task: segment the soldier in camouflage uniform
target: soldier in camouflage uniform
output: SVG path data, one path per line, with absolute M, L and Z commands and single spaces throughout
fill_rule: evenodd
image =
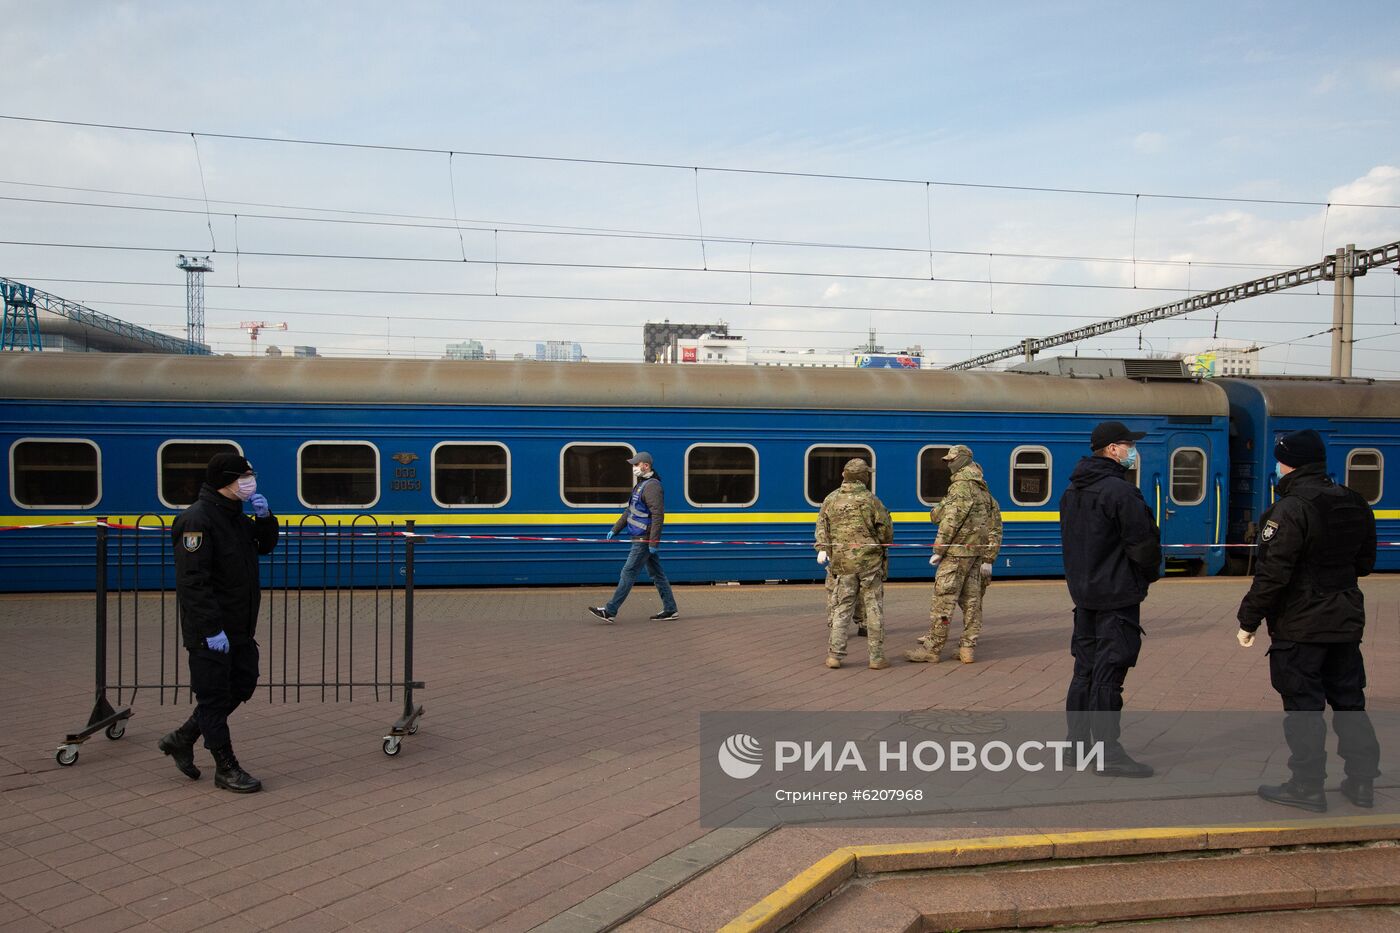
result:
M 868 634 L 869 668 L 875 670 L 887 669 L 889 665 L 883 654 L 883 586 L 887 569 L 888 545 L 893 539 L 893 526 L 888 510 L 867 488 L 871 468 L 858 457 L 847 462 L 843 469 L 841 486 L 825 498 L 816 525 L 816 546 L 819 564 L 829 564 L 828 588 L 828 613 L 829 635 L 827 668 L 839 668 L 846 652 L 847 630 L 858 598 L 863 603 Z
M 988 490 L 980 466 L 973 462 L 971 449 L 964 445 L 955 445 L 943 459 L 949 463 L 951 481 L 947 494 L 931 511 L 931 520 L 939 525 L 930 564 L 937 567 L 930 617 L 930 632 L 919 639 L 920 646 L 905 653 L 909 661 L 937 663 L 948 636 L 949 625 L 954 606 L 961 606 L 964 624 L 959 649 L 961 663 L 972 663 L 982 623 L 982 602 L 1002 540 L 1002 520 L 999 506 Z

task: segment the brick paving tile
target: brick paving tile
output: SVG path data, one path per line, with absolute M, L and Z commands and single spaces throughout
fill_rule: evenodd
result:
M 887 641 L 895 666 L 876 676 L 856 664 L 837 672 L 825 670 L 821 586 L 681 587 L 686 619 L 664 627 L 650 625 L 638 607 L 609 629 L 587 625 L 581 608 L 607 596 L 605 587 L 418 592 L 417 674 L 428 682 L 422 728 L 392 761 L 381 754 L 378 739 L 399 711 L 395 703 L 321 703 L 319 690 L 304 691 L 301 704 L 269 703 L 263 692 L 234 716 L 240 758 L 266 783 L 263 794 L 219 794 L 209 779 L 186 781 L 153 745 L 187 710 L 187 693 L 170 709 L 143 693 L 123 741 L 93 740 L 74 768 L 58 768 L 51 748 L 91 707 L 91 596 L 0 597 L 0 648 L 19 674 L 0 683 L 0 701 L 30 725 L 26 735 L 0 737 L 0 892 L 26 912 L 4 926 L 43 922 L 41 911 L 98 895 L 112 906 L 86 922 L 114 925 L 134 916 L 179 917 L 208 900 L 257 930 L 308 918 L 366 929 L 469 929 L 468 903 L 507 909 L 487 924 L 511 931 L 561 912 L 705 833 L 698 820 L 695 726 L 700 711 L 732 709 L 819 710 L 962 708 L 989 710 L 1057 710 L 1068 675 L 1068 598 L 1060 581 L 998 581 L 988 593 L 987 621 L 977 665 L 906 666 L 897 657 L 926 627 L 929 584 L 892 584 L 887 590 Z M 1245 580 L 1165 580 L 1143 607 L 1148 640 L 1126 687 L 1129 709 L 1277 709 L 1263 652 L 1233 650 L 1233 613 Z M 1400 709 L 1400 578 L 1367 578 L 1369 702 L 1374 709 Z M 814 836 L 780 835 L 774 844 L 819 845 L 852 836 L 834 829 Z M 674 915 L 646 917 L 646 923 L 676 926 Z M 220 873 L 239 880 L 221 889 Z M 745 881 L 766 884 L 760 870 Z M 156 642 L 143 630 L 143 651 Z
M 112 910 L 116 906 L 106 899 L 96 894 L 89 894 L 40 912 L 41 919 L 57 927 L 62 928 L 82 924 L 89 918 Z
M 86 918 L 83 922 L 81 928 L 81 933 L 118 933 L 144 925 L 148 922 L 139 915 L 125 908 L 116 908 L 94 916 Z

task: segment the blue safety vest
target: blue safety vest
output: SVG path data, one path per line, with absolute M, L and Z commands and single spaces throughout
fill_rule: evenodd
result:
M 631 494 L 627 510 L 627 531 L 633 537 L 646 537 L 650 526 L 651 512 L 642 495 L 644 489 L 648 483 L 657 481 L 653 476 L 637 484 Z

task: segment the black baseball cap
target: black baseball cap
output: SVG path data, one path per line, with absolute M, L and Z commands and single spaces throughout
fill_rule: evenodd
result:
M 1090 440 L 1091 450 L 1098 451 L 1113 443 L 1131 441 L 1135 442 L 1145 437 L 1147 432 L 1135 432 L 1119 421 L 1108 421 L 1100 424 L 1093 429 Z

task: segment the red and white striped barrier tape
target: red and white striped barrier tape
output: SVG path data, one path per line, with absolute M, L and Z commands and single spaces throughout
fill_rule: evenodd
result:
M 412 537 L 416 539 L 437 539 L 558 543 L 607 543 L 609 539 L 600 537 L 509 535 L 472 535 L 441 532 L 424 533 L 401 530 L 311 530 L 283 528 L 281 534 L 287 536 L 320 537 Z M 168 532 L 172 526 L 161 524 L 126 524 L 86 519 L 66 522 L 55 522 L 25 525 L 0 526 L 0 532 L 68 527 L 100 527 L 123 530 Z M 791 547 L 814 549 L 814 544 L 804 541 L 696 539 L 660 539 L 657 543 L 675 545 Z M 1256 548 L 1256 543 L 1170 543 L 1160 545 L 1164 548 Z M 1062 546 L 1054 543 L 1005 543 L 1000 550 L 1054 549 Z M 852 546 L 928 550 L 932 544 L 906 543 Z M 1378 541 L 1377 547 L 1400 546 L 1400 541 Z M 618 543 L 630 543 L 631 539 L 620 539 Z

